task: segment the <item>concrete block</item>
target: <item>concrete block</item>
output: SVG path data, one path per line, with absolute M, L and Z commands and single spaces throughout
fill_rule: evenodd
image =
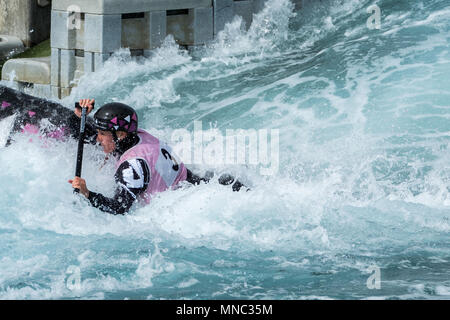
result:
M 104 62 L 108 59 L 109 59 L 110 55 L 111 54 L 107 54 L 95 53 L 94 56 L 94 71 L 96 71 L 102 67 L 103 67 Z
M 59 87 L 51 86 L 50 90 L 51 94 L 52 97 L 55 98 L 61 99 L 70 95 L 72 88 Z
M 110 54 L 106 54 L 91 52 L 85 52 L 84 56 L 84 60 L 83 69 L 85 73 L 94 72 L 101 68 L 106 60 L 110 57 Z
M 50 36 L 50 6 L 40 7 L 36 1 L 26 0 L 0 0 L 0 33 L 18 37 L 24 44 L 27 47 L 37 44 L 49 38 Z
M 213 39 L 213 11 L 211 6 L 207 8 L 197 8 L 186 10 L 179 14 L 167 16 L 167 34 L 171 34 L 179 45 L 187 46 L 200 45 L 204 44 Z
M 76 69 L 75 52 L 75 50 L 70 50 L 60 49 L 60 84 L 58 84 L 62 87 L 70 87 L 72 82 L 74 78 L 74 73 Z
M 125 48 L 129 48 L 130 50 L 137 49 L 142 49 L 148 45 L 148 40 L 147 21 L 144 13 L 142 17 L 132 18 L 126 18 L 122 17 L 121 42 L 121 47 Z
M 84 49 L 85 51 L 101 53 L 111 53 L 120 48 L 121 46 L 122 24 L 121 14 L 111 15 L 105 15 L 85 14 L 84 36 Z
M 2 72 L 2 80 L 10 80 L 11 75 L 15 73 L 14 81 L 17 81 L 29 83 L 46 84 L 50 84 L 51 75 L 50 62 L 50 57 L 46 57 L 42 58 L 13 59 L 6 61 L 3 67 Z
M 207 43 L 213 40 L 214 34 L 213 9 L 210 7 L 208 8 L 196 8 L 192 9 L 193 13 L 193 45 L 202 45 Z
M 245 1 L 234 1 L 233 5 L 234 11 L 234 15 L 237 15 L 242 17 L 245 24 L 247 30 L 250 26 L 252 22 L 253 18 L 253 1 L 251 0 L 247 0 Z
M 54 99 L 55 98 L 61 99 L 61 89 L 60 87 L 51 85 L 50 92 L 51 90 L 51 95 Z
M 0 35 L 0 58 L 4 57 L 8 57 L 20 52 L 24 51 L 24 46 L 21 40 L 18 38 L 14 36 L 2 35 Z
M 71 82 L 71 87 L 76 86 L 78 85 L 79 81 L 79 80 L 84 73 L 84 55 L 83 57 L 75 56 L 75 68 L 72 81 Z M 75 54 L 76 56 L 76 51 Z
M 225 26 L 225 24 L 231 22 L 234 16 L 233 5 L 233 0 L 213 0 L 213 5 L 214 33 L 215 37 L 219 32 L 223 30 Z
M 84 72 L 87 73 L 94 72 L 95 70 L 95 64 L 94 53 L 92 52 L 86 52 L 85 50 L 84 55 Z
M 51 47 L 55 48 L 68 49 L 84 49 L 84 20 L 80 13 L 69 12 L 52 10 L 51 15 L 52 22 L 51 25 Z
M 71 86 L 74 79 L 75 70 L 81 67 L 77 66 L 80 64 L 80 59 L 76 59 L 75 54 L 75 50 L 68 50 L 64 49 L 52 48 L 51 63 L 51 85 L 59 87 L 67 87 Z
M 68 49 L 73 49 L 84 50 L 85 32 L 85 22 L 84 17 L 80 17 L 80 19 L 78 23 L 77 24 L 75 29 L 72 29 L 75 35 L 74 34 L 75 40 L 75 46 Z
M 193 20 L 192 12 L 188 11 L 188 15 L 183 13 L 174 15 L 168 15 L 166 19 L 167 19 L 167 31 L 166 29 L 167 34 L 171 34 L 174 38 L 177 43 L 181 45 L 185 45 L 192 44 L 193 40 L 192 39 L 192 18 Z
M 126 0 L 128 1 L 120 0 L 57 0 L 52 2 L 52 9 L 55 10 L 66 11 L 69 6 L 74 5 L 79 7 L 81 12 L 92 14 L 117 14 L 143 12 L 159 11 L 183 9 L 187 8 L 189 9 L 199 7 L 212 7 L 212 0 Z
M 51 47 L 53 48 L 70 49 L 74 49 L 76 45 L 76 29 L 69 25 L 69 12 L 60 11 L 52 10 L 51 15 Z
M 60 60 L 61 62 L 60 55 L 60 49 L 56 48 L 51 48 L 51 85 L 54 86 L 59 86 L 60 84 Z
M 146 19 L 148 30 L 146 35 L 148 38 L 147 47 L 146 45 L 145 49 L 150 50 L 154 49 L 160 46 L 163 42 L 167 34 L 167 16 L 166 11 L 157 11 L 153 12 L 146 12 Z

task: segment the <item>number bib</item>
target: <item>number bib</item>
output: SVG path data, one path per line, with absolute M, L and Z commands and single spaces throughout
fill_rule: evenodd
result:
M 172 149 L 168 145 L 160 143 L 160 152 L 157 160 L 155 165 L 155 169 L 164 181 L 167 186 L 172 186 L 178 176 L 180 167 L 178 163 L 179 163 L 172 154 Z

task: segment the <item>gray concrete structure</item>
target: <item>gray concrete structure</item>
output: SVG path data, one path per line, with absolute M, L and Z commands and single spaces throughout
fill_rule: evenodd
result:
M 203 45 L 208 43 L 213 40 L 214 36 L 213 7 L 209 7 L 207 8 L 196 8 L 192 9 L 193 13 L 193 24 L 192 29 L 193 37 L 192 41 L 189 41 L 189 45 Z
M 107 53 L 111 53 L 120 48 L 122 44 L 122 17 L 120 14 L 108 15 L 86 14 L 84 22 L 85 35 L 84 38 L 84 52 Z M 130 30 L 132 32 L 140 32 L 137 30 Z
M 148 22 L 147 26 L 146 31 L 148 35 L 148 40 L 147 49 L 145 49 L 144 54 L 148 55 L 150 50 L 152 50 L 160 46 L 163 42 L 163 41 L 167 34 L 167 15 L 165 10 L 161 11 L 147 12 L 145 17 Z
M 18 38 L 14 36 L 2 35 L 0 35 L 0 59 L 2 58 L 6 58 L 20 52 L 24 51 L 24 46 L 22 41 Z
M 185 46 L 194 46 L 203 45 L 213 40 L 214 34 L 213 29 L 214 25 L 213 14 L 213 7 L 206 7 L 204 8 L 194 8 L 186 10 L 177 14 L 171 14 L 167 16 L 167 34 L 172 34 L 177 42 L 179 44 Z
M 141 12 L 177 10 L 182 9 L 200 7 L 212 7 L 212 0 L 125 0 L 59 0 L 53 1 L 52 8 L 53 10 L 66 11 L 68 7 L 75 5 L 80 8 L 80 12 L 105 15 L 110 14 L 121 14 Z
M 21 59 L 13 59 L 9 60 L 4 64 L 2 72 L 3 80 L 12 80 L 22 82 L 34 83 L 39 84 L 49 84 L 51 75 L 50 62 L 50 57 L 43 57 L 45 58 Z
M 49 38 L 50 36 L 50 15 L 51 7 L 49 1 L 39 0 L 0 0 L 0 34 L 15 36 L 22 40 L 25 46 L 28 47 L 39 43 Z
M 152 50 L 160 46 L 167 35 L 171 34 L 179 45 L 189 47 L 203 45 L 212 41 L 215 37 L 236 14 L 242 16 L 247 28 L 251 25 L 253 14 L 262 9 L 266 0 L 110 0 L 53 0 L 51 15 L 51 68 L 50 77 L 46 76 L 50 90 L 55 97 L 61 98 L 71 93 L 71 88 L 77 85 L 78 80 L 84 73 L 97 71 L 110 56 L 115 51 L 121 48 L 129 48 L 133 55 L 150 55 Z M 27 82 L 24 76 L 21 81 Z
M 127 1 L 119 0 L 54 0 L 52 6 L 52 30 L 51 34 L 52 60 L 51 85 L 61 98 L 64 92 L 69 92 L 72 87 L 76 85 L 78 79 L 84 72 L 94 72 L 101 68 L 105 60 L 115 51 L 123 47 L 129 48 L 135 54 L 148 56 L 152 50 L 160 46 L 167 35 L 171 33 L 180 45 L 189 46 L 203 45 L 214 39 L 214 20 L 212 0 L 131 0 Z

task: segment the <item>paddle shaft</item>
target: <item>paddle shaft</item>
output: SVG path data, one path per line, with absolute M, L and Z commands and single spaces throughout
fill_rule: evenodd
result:
M 75 176 L 77 177 L 81 177 L 82 165 L 83 158 L 84 142 L 85 134 L 86 114 L 86 107 L 84 107 L 80 109 L 82 109 L 81 118 L 80 131 L 78 145 L 76 164 Z M 79 193 L 79 189 L 75 188 L 74 191 L 75 193 Z

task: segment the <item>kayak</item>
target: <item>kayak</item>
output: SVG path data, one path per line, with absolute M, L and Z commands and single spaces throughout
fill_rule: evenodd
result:
M 12 142 L 11 137 L 12 133 L 21 132 L 31 134 L 38 134 L 47 138 L 62 139 L 68 136 L 74 136 L 78 134 L 79 130 L 79 121 L 72 110 L 58 103 L 29 95 L 19 91 L 0 85 L 0 147 L 7 146 Z M 93 120 L 88 117 L 87 124 L 93 124 Z

